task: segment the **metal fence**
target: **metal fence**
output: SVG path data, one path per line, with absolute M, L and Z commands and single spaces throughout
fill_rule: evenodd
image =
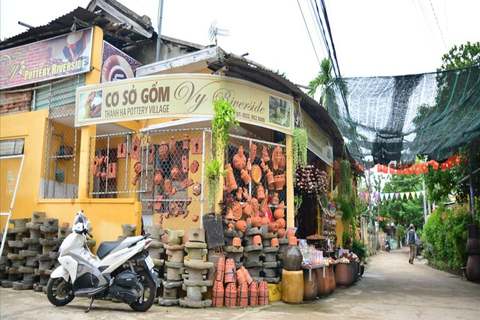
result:
M 76 129 L 74 125 L 75 109 L 74 104 L 50 109 L 46 133 L 44 177 L 41 184 L 41 189 L 40 193 L 43 198 L 50 199 L 69 199 L 78 198 L 78 164 L 77 162 L 79 150 L 80 131 Z

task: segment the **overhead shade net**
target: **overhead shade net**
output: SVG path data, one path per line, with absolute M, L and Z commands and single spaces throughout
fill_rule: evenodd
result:
M 335 85 L 327 93 L 327 108 L 329 114 L 336 123 L 345 139 L 347 147 L 354 158 L 362 165 L 367 167 L 377 163 L 388 164 L 393 161 L 400 163 L 412 163 L 417 155 L 426 155 L 431 159 L 442 160 L 455 153 L 459 147 L 466 144 L 480 134 L 480 66 L 441 72 L 414 75 L 383 77 L 345 78 L 337 79 Z

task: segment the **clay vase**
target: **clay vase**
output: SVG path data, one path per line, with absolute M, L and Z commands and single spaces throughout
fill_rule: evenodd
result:
M 225 166 L 225 170 L 227 170 L 226 178 L 225 179 L 228 192 L 231 192 L 237 189 L 238 187 L 237 183 L 236 183 L 232 167 L 231 168 L 231 164 L 226 164 Z
M 244 154 L 243 146 L 240 146 L 236 155 L 234 155 L 233 160 L 233 165 L 236 169 L 241 170 L 245 168 L 246 164 L 246 158 Z
M 328 273 L 326 269 L 325 272 L 325 279 L 323 275 L 324 269 L 328 267 L 326 267 L 322 268 L 314 269 L 316 277 L 317 287 L 317 295 L 318 297 L 322 297 L 328 295 L 327 288 L 328 290 L 327 284 L 326 286 L 327 275 Z
M 310 276 L 309 274 L 309 270 L 303 270 L 303 277 L 304 287 L 303 300 L 308 301 L 310 301 L 315 300 L 318 294 L 317 287 L 317 281 L 316 272 L 311 272 Z M 318 270 L 320 269 L 315 269 Z
M 274 180 L 275 190 L 277 191 L 282 191 L 285 185 L 285 174 L 280 174 L 282 175 L 278 175 L 274 176 Z
M 297 238 L 292 236 L 289 240 L 289 244 L 285 249 L 283 253 L 283 259 L 284 269 L 290 271 L 297 271 L 301 269 L 301 264 L 303 260 L 303 256 L 297 244 Z
M 154 179 L 154 183 L 157 185 L 161 185 L 163 182 L 162 170 L 160 169 L 155 169 L 155 174 L 156 172 Z
M 271 172 L 269 169 L 266 174 L 266 175 L 268 190 L 274 190 L 275 188 L 275 181 L 272 170 Z
M 352 277 L 352 273 L 350 269 L 350 264 L 348 263 L 338 263 L 335 268 L 335 280 L 338 287 L 343 288 L 348 288 L 352 283 L 353 278 Z
M 162 141 L 159 146 L 158 151 L 159 157 L 161 161 L 167 161 L 168 159 L 169 154 L 169 150 L 168 146 L 165 141 Z
M 480 283 L 480 255 L 469 255 L 467 261 L 466 267 L 465 270 L 465 274 L 468 280 L 473 282 Z
M 257 195 L 256 197 L 259 202 L 262 202 L 265 198 L 265 193 L 264 189 L 262 185 L 258 185 L 256 193 Z
M 246 221 L 242 220 L 238 220 L 236 223 L 235 227 L 237 228 L 235 229 L 244 233 L 245 232 L 247 228 L 247 224 Z

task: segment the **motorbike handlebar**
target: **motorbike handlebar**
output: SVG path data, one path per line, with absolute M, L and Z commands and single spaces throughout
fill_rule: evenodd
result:
M 85 233 L 89 235 L 91 239 L 92 238 L 93 240 L 93 235 L 88 231 L 90 230 L 85 230 Z

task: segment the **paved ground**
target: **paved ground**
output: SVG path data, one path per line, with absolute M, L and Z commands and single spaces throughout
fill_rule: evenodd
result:
M 329 297 L 298 305 L 288 305 L 281 302 L 275 302 L 268 306 L 231 309 L 227 308 L 185 309 L 178 307 L 161 307 L 155 305 L 145 313 L 135 313 L 127 305 L 105 301 L 95 301 L 89 315 L 83 313 L 89 301 L 79 297 L 66 307 L 53 307 L 48 301 L 45 294 L 31 291 L 16 291 L 12 289 L 0 289 L 0 320 L 61 319 L 75 320 L 88 318 L 92 320 L 115 319 L 129 320 L 156 319 L 179 319 L 183 320 L 198 319 L 257 319 L 273 319 L 277 320 L 288 319 L 337 319 L 405 319 L 409 320 L 422 319 L 465 319 L 480 320 L 480 285 L 469 282 L 459 277 L 430 268 L 425 261 L 416 260 L 414 265 L 409 264 L 406 250 L 388 252 L 381 252 L 371 258 L 362 280 L 355 285 L 345 289 L 337 288 Z

